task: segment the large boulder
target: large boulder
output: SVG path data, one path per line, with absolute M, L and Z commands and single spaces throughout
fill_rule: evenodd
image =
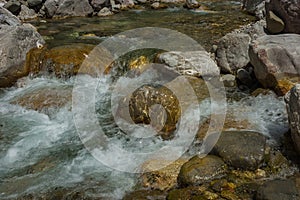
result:
M 29 24 L 25 24 L 21 25 L 14 17 L 10 19 L 10 15 L 6 15 L 7 11 L 0 7 L 0 17 L 3 21 L 1 19 L 0 30 L 0 58 L 1 56 L 0 65 L 0 87 L 6 87 L 10 86 L 19 78 L 28 74 L 29 72 L 25 65 L 26 55 L 29 50 L 41 46 L 44 42 L 41 36 L 34 27 Z
M 19 19 L 6 9 L 2 7 L 0 7 L 0 26 L 6 25 L 13 26 L 20 25 L 20 23 L 21 23 Z
M 287 108 L 289 120 L 291 132 L 291 135 L 296 148 L 299 153 L 300 153 L 300 84 L 297 84 L 286 94 L 285 99 L 287 106 Z
M 300 68 L 300 35 L 294 34 L 284 34 L 282 35 L 268 35 L 261 37 L 254 41 L 250 48 L 249 52 L 251 64 L 254 66 L 254 70 L 256 77 L 261 84 L 266 88 L 270 88 L 275 90 L 277 94 L 282 95 L 289 91 L 299 80 Z
M 285 26 L 283 30 L 284 33 L 300 33 L 300 0 L 270 0 L 266 1 L 266 12 L 269 13 L 271 11 L 279 18 L 284 22 Z M 273 21 L 268 20 L 268 17 L 267 19 L 267 23 L 271 23 Z
M 248 55 L 248 51 L 251 40 L 250 36 L 248 34 L 240 33 L 229 33 L 222 38 L 220 39 L 216 53 L 216 60 L 219 66 L 223 72 L 228 73 L 235 74 L 237 70 L 244 67 L 248 64 L 250 60 Z

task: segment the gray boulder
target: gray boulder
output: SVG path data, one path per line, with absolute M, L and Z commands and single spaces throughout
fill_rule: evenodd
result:
M 265 15 L 265 0 L 243 0 L 243 7 L 247 12 L 256 16 L 260 19 L 263 19 Z
M 0 87 L 6 87 L 10 86 L 19 78 L 28 74 L 28 70 L 25 66 L 26 55 L 29 50 L 45 43 L 40 35 L 33 26 L 29 24 L 25 24 L 21 25 L 17 19 L 13 18 L 12 17 L 10 21 L 11 14 L 7 14 L 7 12 L 4 8 L 0 8 L 0 15 L 3 20 L 0 26 L 0 58 L 1 56 L 0 65 Z
M 291 131 L 291 135 L 297 151 L 298 151 L 300 155 L 300 84 L 297 84 L 286 94 L 285 99 L 287 105 L 287 109 L 288 113 L 290 127 Z
M 87 16 L 92 14 L 93 13 L 93 9 L 89 3 L 89 1 L 87 0 L 63 0 L 59 5 L 54 15 L 54 17 L 58 17 L 59 18 L 63 17 L 80 16 Z
M 24 5 L 21 5 L 21 11 L 18 16 L 19 18 L 19 19 L 23 20 L 27 20 L 37 18 L 38 16 L 33 9 L 31 9 Z
M 253 65 L 255 75 L 259 82 L 266 88 L 274 89 L 278 95 L 282 95 L 289 91 L 294 84 L 294 83 L 299 81 L 300 67 L 300 35 L 294 34 L 285 34 L 281 35 L 268 35 L 261 37 L 254 41 L 250 47 L 249 53 L 250 57 L 251 64 Z
M 276 14 L 276 16 L 282 20 L 284 22 L 285 26 L 283 30 L 284 33 L 295 33 L 299 34 L 300 32 L 300 0 L 267 0 L 266 3 L 266 11 L 267 13 L 271 11 Z
M 222 72 L 228 73 L 235 74 L 237 70 L 244 67 L 248 64 L 250 60 L 248 55 L 248 51 L 251 39 L 249 35 L 248 34 L 240 33 L 230 33 L 221 38 L 221 39 L 218 44 L 218 47 L 216 53 L 216 60 Z
M 168 67 L 173 69 L 179 72 L 180 74 L 185 75 L 189 75 L 198 77 L 205 76 L 218 76 L 220 73 L 219 69 L 214 61 L 210 58 L 210 54 L 205 51 L 192 51 L 186 52 L 173 51 L 169 52 L 163 53 L 158 56 L 158 61 L 163 64 L 164 64 Z
M 20 23 L 21 23 L 19 19 L 6 9 L 2 7 L 0 7 L 0 26 L 5 25 L 13 26 L 20 25 Z

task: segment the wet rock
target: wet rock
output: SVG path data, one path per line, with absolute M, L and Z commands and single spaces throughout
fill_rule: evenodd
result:
M 254 41 L 250 47 L 249 54 L 251 63 L 253 66 L 255 75 L 259 82 L 266 88 L 274 89 L 278 95 L 283 95 L 288 91 L 299 81 L 300 67 L 300 35 L 294 34 L 284 34 L 282 35 L 268 35 L 261 37 Z
M 163 64 L 179 72 L 180 74 L 184 75 L 197 76 L 195 77 L 206 76 L 218 76 L 220 73 L 218 68 L 214 61 L 211 59 L 209 54 L 205 51 L 199 51 L 183 52 L 171 51 L 173 52 L 168 52 L 160 54 L 158 57 L 158 61 Z
M 2 7 L 0 7 L 0 28 L 3 25 L 16 26 L 21 24 L 20 20 L 14 15 L 6 9 Z
M 267 29 L 271 34 L 275 34 L 279 33 L 283 31 L 285 26 L 284 22 L 276 15 L 271 11 L 269 11 L 266 16 L 267 25 Z
M 33 9 L 29 9 L 27 6 L 23 5 L 21 5 L 21 10 L 18 16 L 19 18 L 19 19 L 23 20 L 27 20 L 37 18 L 38 16 Z
M 59 18 L 63 17 L 82 16 L 87 16 L 92 14 L 93 13 L 93 9 L 89 3 L 89 1 L 87 0 L 63 0 L 65 1 L 60 1 L 53 17 Z M 56 3 L 55 5 L 57 5 Z
M 166 193 L 159 190 L 137 190 L 125 195 L 126 196 L 122 199 L 125 200 L 147 200 L 151 199 L 160 200 L 165 200 L 166 198 Z
M 21 3 L 19 1 L 15 0 L 10 0 L 4 5 L 4 9 L 5 8 L 15 15 L 18 15 L 21 10 Z
M 186 200 L 201 199 L 199 200 L 206 199 L 203 193 L 206 188 L 193 186 L 191 186 L 189 187 L 178 189 L 174 189 L 169 192 L 166 199 L 169 200 L 177 200 L 179 199 Z
M 300 33 L 300 0 L 270 0 L 266 2 L 266 9 L 267 13 L 271 11 L 277 15 L 284 22 L 285 26 L 283 32 L 286 33 Z
M 255 15 L 256 16 L 260 19 L 263 19 L 265 15 L 265 0 L 243 0 L 243 8 L 248 12 L 251 14 Z
M 286 94 L 285 99 L 287 105 L 287 109 L 288 113 L 289 121 L 291 132 L 292 139 L 295 145 L 296 149 L 299 153 L 300 155 L 300 84 L 297 84 Z
M 266 138 L 262 134 L 254 132 L 246 131 L 226 131 L 221 133 L 220 137 L 213 149 L 213 152 L 223 158 L 223 159 L 227 164 L 236 168 L 254 170 L 260 167 L 263 163 L 265 158 L 265 154 Z
M 240 33 L 230 33 L 225 36 L 221 38 L 217 45 L 218 47 L 216 51 L 216 60 L 222 72 L 228 73 L 235 74 L 237 70 L 244 67 L 248 64 L 250 60 L 248 54 L 249 45 L 251 40 L 250 36 L 248 34 Z
M 224 176 L 226 172 L 226 166 L 222 159 L 216 156 L 210 155 L 207 156 L 203 158 L 196 156 L 192 158 L 181 167 L 180 172 L 178 176 L 178 184 L 181 186 L 185 186 L 194 185 L 192 186 L 200 185 L 206 182 L 208 182 L 215 179 L 218 179 Z
M 185 6 L 190 9 L 192 9 L 199 8 L 200 7 L 200 3 L 196 0 L 186 0 L 186 2 Z
M 35 110 L 46 114 L 51 115 L 51 113 L 67 104 L 67 103 L 71 101 L 72 95 L 72 88 L 70 87 L 62 87 L 50 88 L 44 87 L 46 88 L 40 88 L 27 93 L 18 97 L 11 101 L 12 104 L 16 104 L 26 108 L 29 109 Z
M 178 99 L 171 90 L 166 87 L 162 86 L 154 87 L 156 86 L 145 85 L 134 91 L 131 96 L 129 102 L 129 109 L 130 115 L 133 121 L 137 124 L 151 124 L 160 134 L 163 139 L 168 139 L 173 137 L 172 133 L 173 133 L 176 128 L 176 125 L 181 115 L 181 111 Z
M 26 64 L 32 74 L 53 74 L 60 78 L 68 78 L 73 75 L 76 75 L 86 57 L 94 47 L 93 45 L 79 44 L 75 44 L 71 45 L 68 45 L 56 47 L 49 50 L 47 49 L 35 49 L 29 52 L 27 56 L 28 58 Z
M 162 191 L 166 191 L 175 187 L 176 187 L 177 183 L 177 179 L 181 166 L 188 160 L 184 159 L 178 159 L 162 169 L 156 170 L 158 168 L 165 162 L 165 163 L 169 163 L 171 161 L 165 160 L 152 160 L 148 161 L 144 164 L 143 165 L 143 171 L 149 171 L 145 173 L 144 173 L 141 178 L 141 183 L 142 187 L 161 190 Z
M 298 185 L 298 189 L 295 182 L 296 181 L 291 180 L 270 180 L 272 181 L 268 181 L 265 183 L 258 189 L 256 197 L 257 200 L 295 200 L 300 199 L 300 189 Z
M 29 70 L 25 66 L 26 53 L 31 49 L 36 47 L 44 43 L 44 41 L 37 31 L 36 31 L 34 27 L 28 24 L 24 24 L 22 25 L 11 25 L 13 26 L 5 25 L 1 25 L 0 34 L 0 58 L 1 56 L 0 65 L 0 87 L 7 87 L 12 85 L 19 78 L 28 74 Z
M 97 16 L 101 17 L 113 15 L 113 12 L 110 11 L 109 8 L 105 7 L 103 8 L 98 12 Z

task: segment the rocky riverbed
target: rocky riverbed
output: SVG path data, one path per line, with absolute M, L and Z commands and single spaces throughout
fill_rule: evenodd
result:
M 263 200 L 300 199 L 299 173 L 300 161 L 300 131 L 299 120 L 300 106 L 299 88 L 300 53 L 299 42 L 300 0 L 245 1 L 241 2 L 221 1 L 169 0 L 153 1 L 108 1 L 46 0 L 8 1 L 0 0 L 0 164 L 0 199 L 204 199 L 252 199 Z M 179 47 L 168 52 L 162 49 L 137 49 L 152 37 L 159 41 L 154 46 L 167 41 Z M 102 47 L 114 50 L 115 56 L 128 44 L 131 51 L 113 60 Z M 185 40 L 178 32 L 167 32 L 161 28 L 174 29 L 193 38 Z M 188 46 L 186 41 L 192 41 L 202 46 Z M 157 29 L 146 28 L 142 33 L 138 28 L 153 26 Z M 177 38 L 168 40 L 171 33 Z M 117 42 L 123 45 L 109 46 Z

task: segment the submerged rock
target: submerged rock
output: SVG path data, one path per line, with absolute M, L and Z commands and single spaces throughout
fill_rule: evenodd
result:
M 123 198 L 123 200 L 147 200 L 151 199 L 160 200 L 165 200 L 166 198 L 166 193 L 159 190 L 139 190 L 126 194 Z
M 192 158 L 181 167 L 180 172 L 178 176 L 178 184 L 181 186 L 190 186 L 188 185 L 195 186 L 200 185 L 203 183 L 208 182 L 215 179 L 218 179 L 224 176 L 226 172 L 226 166 L 222 159 L 216 156 L 210 155 L 207 156 L 203 158 L 196 156 Z
M 227 164 L 236 168 L 254 170 L 260 167 L 263 163 L 265 158 L 266 138 L 262 134 L 254 132 L 246 131 L 226 131 L 221 133 L 220 137 L 213 149 L 214 153 L 218 155 L 223 158 L 223 159 Z
M 257 200 L 295 200 L 300 199 L 300 189 L 296 182 L 292 180 L 288 179 L 289 180 L 272 180 L 265 183 L 258 189 L 256 197 Z
M 298 84 L 294 87 L 286 94 L 285 99 L 287 105 L 287 109 L 289 120 L 290 127 L 291 131 L 291 135 L 296 148 L 300 155 L 300 84 Z
M 250 48 L 249 52 L 251 64 L 254 66 L 254 70 L 256 77 L 261 84 L 266 88 L 274 89 L 278 95 L 282 95 L 289 91 L 299 80 L 300 68 L 300 35 L 294 34 L 285 34 L 281 35 L 268 35 L 261 37 L 254 41 Z

